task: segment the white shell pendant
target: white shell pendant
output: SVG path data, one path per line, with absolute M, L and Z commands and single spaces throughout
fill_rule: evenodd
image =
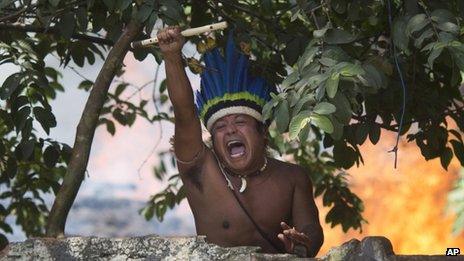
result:
M 241 193 L 242 193 L 246 190 L 247 184 L 247 183 L 246 179 L 242 177 L 241 180 L 241 187 L 239 191 Z

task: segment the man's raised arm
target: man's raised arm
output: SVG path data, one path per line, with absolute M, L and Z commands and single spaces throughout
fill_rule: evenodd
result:
M 179 27 L 171 27 L 159 31 L 157 35 L 158 39 L 158 43 L 164 58 L 168 93 L 173 106 L 175 118 L 175 127 L 174 150 L 179 163 L 179 171 L 183 173 L 182 169 L 186 170 L 190 164 L 182 164 L 182 162 L 192 162 L 192 165 L 197 163 L 196 160 L 200 155 L 204 149 L 201 134 L 201 124 L 199 119 L 195 112 L 194 98 L 192 89 L 184 68 L 181 51 L 185 41 L 182 35 Z

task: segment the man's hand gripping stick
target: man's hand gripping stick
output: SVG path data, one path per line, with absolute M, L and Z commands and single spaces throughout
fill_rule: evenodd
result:
M 221 22 L 219 23 L 211 24 L 199 27 L 187 29 L 181 32 L 182 36 L 187 37 L 217 30 L 221 30 L 227 28 L 227 22 Z M 153 38 L 145 39 L 146 40 L 136 41 L 131 43 L 131 47 L 134 48 L 144 47 L 157 44 L 158 42 L 157 36 Z

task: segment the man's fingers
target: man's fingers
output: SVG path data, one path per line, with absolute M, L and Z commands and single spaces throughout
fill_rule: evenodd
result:
M 283 242 L 285 248 L 288 253 L 291 253 L 293 250 L 293 244 L 291 240 L 283 234 L 281 233 L 277 236 L 281 242 Z
M 284 235 L 289 238 L 289 239 L 293 241 L 301 244 L 305 244 L 308 242 L 309 238 L 304 234 L 297 231 L 293 229 L 289 230 L 285 230 L 284 232 Z
M 287 230 L 292 228 L 284 222 L 281 222 L 280 224 L 282 229 Z
M 178 27 L 167 27 L 158 31 L 157 36 L 159 42 L 168 43 L 172 42 L 176 39 L 182 36 L 180 35 L 181 29 Z

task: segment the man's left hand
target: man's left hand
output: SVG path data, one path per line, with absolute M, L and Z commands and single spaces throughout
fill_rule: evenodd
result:
M 286 252 L 289 253 L 296 254 L 300 256 L 303 254 L 301 253 L 295 253 L 297 252 L 301 252 L 296 249 L 296 245 L 301 245 L 308 249 L 310 242 L 310 241 L 309 237 L 305 234 L 296 230 L 295 228 L 292 228 L 284 222 L 281 222 L 282 231 L 283 232 L 278 234 L 278 238 L 282 241 L 285 247 Z M 306 256 L 306 253 L 303 255 Z

